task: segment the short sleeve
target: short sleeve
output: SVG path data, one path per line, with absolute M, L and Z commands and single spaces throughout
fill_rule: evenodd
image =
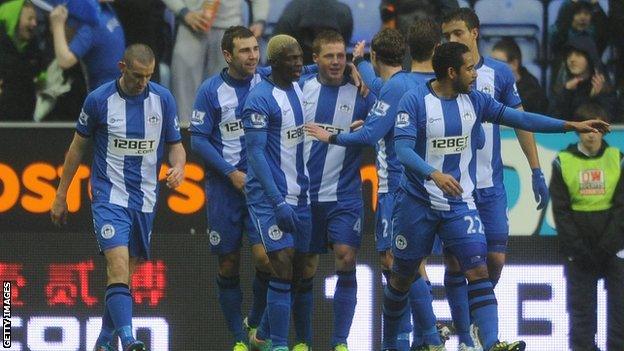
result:
M 177 114 L 177 109 L 175 101 L 171 93 L 167 92 L 167 94 L 163 97 L 163 101 L 165 104 L 163 111 L 164 113 L 164 126 L 165 142 L 169 144 L 174 144 L 180 142 L 182 138 L 181 139 L 179 120 Z
M 266 131 L 268 130 L 269 118 L 269 107 L 267 102 L 261 95 L 254 94 L 249 96 L 245 104 L 242 120 L 245 132 Z
M 395 140 L 404 139 L 415 139 L 417 135 L 417 113 L 418 115 L 417 106 L 413 93 L 406 93 L 401 99 L 398 104 L 395 125 L 394 138 Z
M 192 112 L 190 122 L 190 132 L 196 134 L 211 135 L 214 124 L 214 120 L 216 116 L 217 110 L 214 105 L 209 86 L 201 86 L 197 93 Z
M 513 108 L 517 108 L 522 104 L 520 96 L 518 92 L 514 76 L 510 69 L 505 65 L 501 65 L 499 72 L 500 81 L 501 86 L 500 97 L 499 101 L 505 105 Z
M 93 95 L 89 94 L 85 100 L 82 108 L 77 122 L 76 129 L 77 133 L 84 137 L 91 137 L 97 126 L 98 122 L 98 114 L 97 101 Z
M 70 51 L 79 59 L 84 57 L 94 44 L 95 38 L 95 32 L 91 26 L 87 25 L 82 25 L 78 30 L 69 45 Z

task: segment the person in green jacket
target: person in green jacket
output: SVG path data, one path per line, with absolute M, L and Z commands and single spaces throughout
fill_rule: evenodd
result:
M 595 343 L 597 328 L 597 281 L 604 278 L 607 291 L 607 351 L 622 350 L 624 343 L 624 157 L 618 148 L 609 145 L 600 133 L 579 134 L 579 142 L 571 145 L 559 153 L 554 162 L 550 188 L 554 217 L 561 251 L 566 258 L 565 272 L 567 280 L 567 305 L 570 326 L 569 337 L 570 348 L 574 351 L 590 351 L 599 350 Z M 579 106 L 574 115 L 575 120 L 583 120 L 599 118 L 607 121 L 607 113 L 599 104 L 589 103 Z
M 0 121 L 18 121 L 33 120 L 33 113 L 35 108 L 36 92 L 36 79 L 45 68 L 44 55 L 39 47 L 36 35 L 37 20 L 34 5 L 27 0 L 11 0 L 0 3 Z

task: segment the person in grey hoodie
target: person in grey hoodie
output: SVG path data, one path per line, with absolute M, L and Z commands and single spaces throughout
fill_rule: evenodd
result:
M 208 77 L 218 73 L 227 65 L 223 58 L 221 50 L 221 40 L 226 29 L 231 26 L 243 25 L 243 0 L 162 0 L 165 4 L 175 15 L 181 25 L 178 28 L 173 51 L 171 72 L 172 76 L 171 90 L 176 99 L 178 108 L 178 115 L 183 126 L 189 122 L 197 88 Z M 251 0 L 253 19 L 253 23 L 250 28 L 258 38 L 262 35 L 264 23 L 268 15 L 269 7 L 269 0 Z

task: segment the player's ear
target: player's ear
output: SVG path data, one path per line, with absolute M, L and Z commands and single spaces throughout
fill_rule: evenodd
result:
M 313 52 L 312 57 L 314 63 L 318 63 L 317 60 L 318 62 L 319 57 L 315 52 L 314 54 Z
M 122 60 L 121 59 L 118 63 L 118 67 L 119 69 L 123 74 L 123 72 L 127 67 L 126 63 Z
M 229 51 L 225 50 L 222 50 L 222 53 L 227 64 L 230 64 L 232 60 L 232 55 Z

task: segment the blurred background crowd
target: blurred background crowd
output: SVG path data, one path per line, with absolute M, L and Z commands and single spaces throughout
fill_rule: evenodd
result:
M 624 123 L 624 0 L 284 0 L 0 0 L 0 121 L 75 121 L 86 94 L 103 83 L 118 78 L 117 64 L 126 46 L 135 43 L 146 43 L 156 53 L 158 64 L 152 80 L 170 88 L 176 98 L 180 120 L 188 122 L 196 90 L 202 81 L 226 67 L 219 44 L 224 30 L 233 25 L 247 24 L 263 45 L 272 34 L 283 33 L 292 34 L 302 45 L 306 62 L 311 62 L 311 43 L 316 33 L 327 28 L 338 30 L 352 46 L 359 40 L 369 41 L 382 27 L 395 27 L 404 33 L 415 18 L 424 17 L 440 18 L 445 12 L 457 7 L 473 7 L 481 21 L 480 44 L 482 51 L 508 63 L 516 78 L 525 110 L 549 114 L 562 119 L 570 118 L 577 107 L 592 100 L 608 110 L 612 123 Z

